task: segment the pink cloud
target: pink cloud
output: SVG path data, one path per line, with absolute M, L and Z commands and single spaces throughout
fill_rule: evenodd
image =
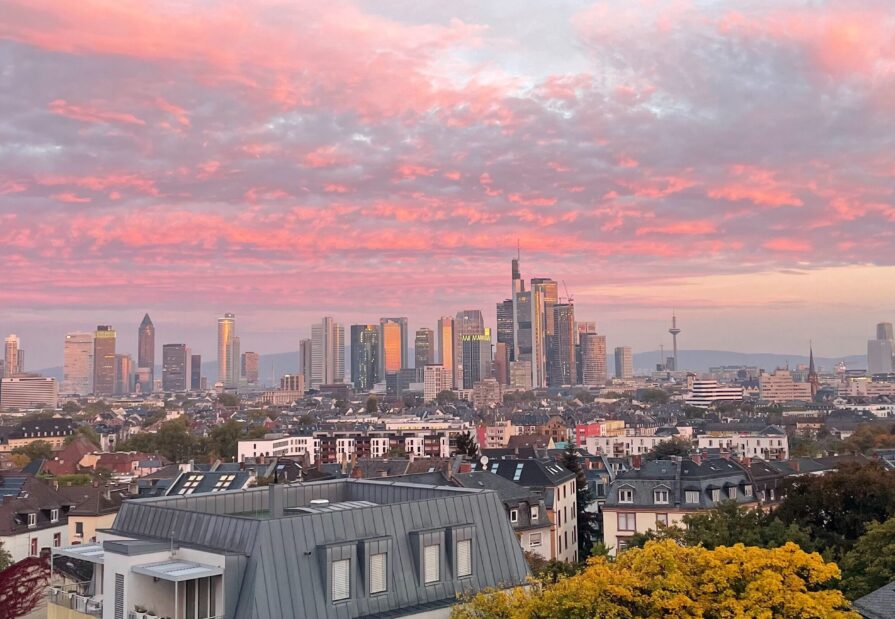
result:
M 140 125 L 145 125 L 144 121 L 129 113 L 118 112 L 103 110 L 93 105 L 85 106 L 70 104 L 63 99 L 56 99 L 49 104 L 49 109 L 54 113 L 75 120 L 91 123 L 120 123 Z

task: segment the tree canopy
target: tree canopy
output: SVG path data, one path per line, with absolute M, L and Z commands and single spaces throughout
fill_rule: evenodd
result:
M 842 589 L 850 599 L 857 599 L 895 580 L 895 517 L 882 523 L 872 522 L 867 529 L 867 533 L 858 540 L 854 546 L 844 557 L 840 564 L 843 574 Z
M 659 443 L 645 455 L 645 460 L 656 460 L 667 459 L 673 456 L 685 457 L 689 455 L 692 446 L 690 441 L 683 438 L 675 437 Z
M 701 547 L 683 547 L 670 540 L 648 542 L 644 548 L 624 551 L 614 562 L 601 558 L 592 558 L 580 574 L 549 583 L 537 582 L 527 589 L 482 593 L 452 611 L 452 619 L 591 619 L 596 618 L 705 619 L 774 617 L 780 619 L 857 619 L 842 593 L 830 587 L 840 576 L 839 569 L 816 554 L 808 554 L 794 544 L 768 549 L 738 545 L 711 550 Z
M 18 446 L 11 450 L 11 454 L 16 455 L 22 455 L 27 457 L 31 460 L 38 459 L 53 459 L 53 452 L 51 444 L 46 441 L 41 440 L 33 441 L 26 445 Z

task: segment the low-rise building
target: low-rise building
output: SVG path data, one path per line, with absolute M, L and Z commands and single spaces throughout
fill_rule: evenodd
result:
M 716 426 L 709 426 L 708 431 L 696 438 L 698 450 L 711 449 L 721 449 L 726 451 L 735 452 L 740 456 L 768 460 L 784 460 L 789 458 L 788 438 L 785 432 L 776 426 L 766 426 L 761 429 L 742 428 L 734 424 L 728 429 L 724 423 Z
M 39 418 L 31 420 L 23 421 L 16 426 L 0 429 L 0 452 L 9 452 L 18 447 L 24 447 L 34 442 L 41 441 L 48 443 L 54 451 L 61 450 L 64 446 L 66 439 L 74 434 L 75 428 L 73 420 L 68 418 Z
M 0 541 L 14 562 L 69 544 L 68 527 L 69 511 L 73 503 L 55 490 L 48 484 L 30 475 L 11 473 L 0 473 Z

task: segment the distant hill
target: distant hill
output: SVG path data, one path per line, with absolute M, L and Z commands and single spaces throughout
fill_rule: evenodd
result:
M 707 350 L 681 350 L 679 354 L 682 369 L 705 373 L 711 367 L 727 365 L 742 365 L 756 367 L 770 371 L 778 367 L 784 367 L 788 364 L 793 368 L 800 364 L 808 364 L 808 356 L 803 354 L 743 353 L 729 351 Z M 281 375 L 298 372 L 298 351 L 285 353 L 265 354 L 260 355 L 260 372 L 263 382 L 267 384 L 275 384 Z M 841 357 L 815 357 L 815 361 L 819 368 L 829 371 L 840 361 L 844 361 L 850 369 L 866 369 L 866 355 L 850 355 Z M 658 350 L 634 353 L 634 370 L 652 370 L 659 361 L 660 355 Z M 202 362 L 202 375 L 208 377 L 210 385 L 214 383 L 217 377 L 217 360 Z M 62 381 L 63 369 L 60 365 L 37 371 L 46 376 Z M 609 354 L 607 366 L 611 375 L 614 370 L 614 356 Z M 350 358 L 346 351 L 346 373 L 350 371 L 348 362 Z M 156 375 L 161 377 L 161 367 L 156 367 Z M 666 357 L 671 354 L 666 350 Z M 409 356 L 413 357 L 412 349 Z

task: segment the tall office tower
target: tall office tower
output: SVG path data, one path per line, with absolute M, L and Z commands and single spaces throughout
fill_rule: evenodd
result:
M 309 339 L 302 339 L 299 343 L 299 366 L 298 371 L 303 375 L 306 388 L 310 388 L 311 382 L 311 371 L 313 363 L 312 358 L 312 341 Z
M 94 337 L 94 365 L 93 392 L 97 395 L 112 395 L 116 387 L 116 332 L 108 325 L 98 325 Z
M 677 337 L 681 330 L 677 327 L 676 320 L 676 316 L 673 312 L 672 325 L 668 332 L 672 335 L 673 341 L 673 355 L 672 357 L 673 361 L 670 365 L 674 367 L 668 368 L 674 371 L 679 371 L 680 369 L 678 356 Z
M 603 386 L 608 380 L 607 368 L 606 345 L 606 336 L 593 333 L 585 333 L 580 336 L 582 366 L 582 384 L 589 386 Z
M 163 364 L 162 387 L 164 391 L 182 392 L 189 390 L 192 377 L 191 365 L 192 361 L 191 349 L 184 344 L 166 344 L 162 346 L 163 358 Z
M 379 369 L 380 330 L 377 324 L 350 325 L 351 380 L 357 392 L 368 392 L 372 390 L 377 382 L 380 382 Z
M 191 356 L 190 365 L 191 369 L 190 376 L 190 390 L 201 390 L 201 355 L 194 355 Z
M 19 348 L 18 352 L 17 365 L 17 371 L 20 375 L 25 373 L 25 351 L 23 348 Z
M 312 325 L 311 350 L 311 388 L 315 389 L 323 385 L 339 383 L 344 382 L 344 331 L 343 326 L 335 322 L 332 317 L 324 317 L 320 323 Z
M 485 328 L 484 319 L 481 310 L 462 310 L 456 314 L 454 325 L 455 348 L 455 362 L 454 369 L 455 387 L 462 387 L 464 374 L 463 367 L 464 358 L 462 352 L 463 340 L 464 336 L 471 335 L 480 336 L 485 333 Z
M 115 395 L 126 395 L 131 393 L 134 389 L 134 382 L 135 368 L 133 359 L 131 355 L 123 354 L 115 354 L 115 361 L 116 367 L 115 390 Z
M 236 387 L 238 383 L 233 381 L 235 365 L 234 359 L 238 360 L 238 356 L 234 357 L 234 342 L 236 325 L 235 322 L 235 315 L 231 313 L 225 313 L 224 316 L 218 319 L 218 339 L 217 346 L 218 376 L 217 380 L 226 387 Z
M 575 346 L 577 376 L 577 384 L 584 384 L 582 374 L 583 366 L 581 358 L 580 335 L 587 333 L 597 333 L 595 321 L 576 321 Z
M 252 352 L 244 352 L 241 357 L 241 371 L 242 375 L 245 379 L 246 383 L 254 385 L 258 383 L 259 379 L 259 375 L 260 357 L 258 353 Z
M 239 336 L 234 335 L 232 339 L 231 350 L 231 361 L 230 365 L 231 371 L 231 376 L 228 384 L 237 387 L 241 381 L 241 341 Z
M 895 332 L 893 332 L 893 323 L 883 322 L 885 323 L 878 323 L 876 329 L 876 339 L 881 340 L 887 340 L 891 341 L 895 340 Z
M 631 347 L 626 346 L 622 347 L 616 347 L 614 351 L 615 365 L 615 378 L 623 380 L 629 380 L 633 378 L 633 357 Z
M 496 379 L 500 385 L 508 385 L 510 380 L 509 373 L 510 362 L 509 359 L 509 348 L 507 344 L 500 342 L 496 342 L 494 349 L 494 357 L 492 363 L 492 377 Z
M 526 317 L 525 322 L 531 321 L 527 313 L 519 309 L 519 295 L 524 292 L 524 282 L 521 278 L 519 267 L 519 260 L 520 258 L 517 252 L 517 258 L 513 259 L 511 264 L 512 276 L 511 300 L 512 304 L 513 336 L 513 342 L 510 357 L 511 361 L 520 360 L 519 330 L 523 328 L 522 321 L 522 317 Z
M 457 382 L 464 389 L 472 389 L 476 383 L 491 376 L 491 329 L 484 328 L 482 333 L 468 333 L 460 336 L 461 341 L 462 361 L 460 365 L 462 371 L 461 380 Z
M 417 330 L 415 336 L 415 362 L 414 367 L 417 371 L 416 373 L 418 382 L 423 380 L 424 376 L 424 367 L 435 363 L 435 331 L 426 327 L 424 327 Z
M 138 346 L 137 365 L 138 373 L 145 379 L 141 383 L 141 393 L 148 393 L 152 391 L 154 383 L 155 357 L 155 328 L 147 312 L 138 328 Z M 146 368 L 148 372 L 139 372 L 139 368 Z M 149 380 L 145 380 L 147 376 Z
M 19 357 L 20 339 L 14 334 L 10 334 L 5 341 L 5 351 L 4 374 L 5 377 L 13 376 L 19 372 Z
M 532 384 L 534 388 L 544 387 L 547 383 L 547 352 L 550 345 L 554 330 L 553 307 L 557 301 L 557 285 L 555 281 L 543 278 L 531 278 L 531 338 Z
M 514 353 L 514 324 L 513 303 L 513 299 L 507 299 L 502 302 L 496 304 L 496 343 L 505 345 L 511 361 Z
M 447 373 L 447 377 L 449 388 L 453 388 L 454 382 L 454 378 L 453 373 L 455 361 L 455 350 L 454 319 L 450 317 L 443 317 L 438 320 L 437 326 L 438 334 L 438 352 L 437 363 L 444 367 Z
M 515 310 L 516 326 L 514 336 L 515 356 L 514 361 L 531 361 L 532 355 L 532 319 L 531 315 L 532 311 L 531 307 L 532 291 L 524 291 L 517 294 L 515 298 Z
M 578 378 L 576 356 L 576 327 L 574 313 L 574 305 L 570 303 L 556 304 L 552 305 L 554 332 L 550 349 L 551 355 L 549 381 L 550 386 L 554 387 L 577 384 Z
M 887 374 L 893 372 L 893 350 L 895 347 L 892 340 L 887 340 L 877 339 L 875 340 L 868 340 L 867 347 L 867 361 L 869 374 Z
M 397 373 L 404 365 L 404 358 L 402 354 L 403 347 L 402 342 L 403 329 L 400 323 L 389 320 L 383 319 L 380 325 L 380 348 L 381 352 L 380 365 L 381 377 L 385 377 L 388 373 Z
M 71 332 L 66 334 L 64 346 L 64 357 L 62 393 L 69 394 L 87 395 L 92 392 L 93 368 L 93 334 L 88 332 Z

